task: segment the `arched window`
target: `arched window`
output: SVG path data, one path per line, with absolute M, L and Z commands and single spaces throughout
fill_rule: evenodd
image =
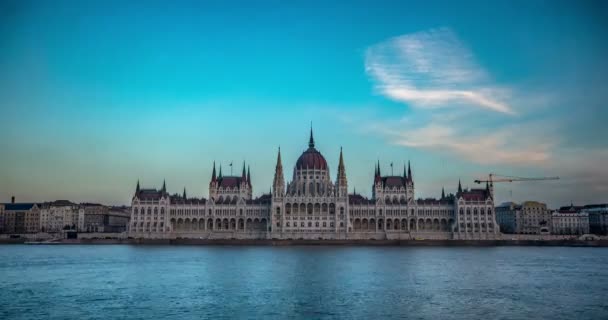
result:
M 344 214 L 344 207 L 340 207 L 340 215 L 343 216 Z
M 280 211 L 280 207 L 276 207 L 276 214 L 279 215 L 280 215 L 281 209 Z
M 154 214 L 158 214 L 158 209 L 156 206 L 154 209 Z
M 149 207 L 147 211 L 148 214 L 150 215 L 152 212 L 151 208 Z

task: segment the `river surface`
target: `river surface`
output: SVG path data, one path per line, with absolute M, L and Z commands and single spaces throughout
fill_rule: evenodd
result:
M 405 318 L 420 319 L 608 319 L 608 248 L 528 247 L 341 247 L 174 246 L 84 245 L 52 245 L 46 246 L 0 245 L 0 319 L 170 319 L 233 318 L 316 319 L 320 318 L 365 319 Z

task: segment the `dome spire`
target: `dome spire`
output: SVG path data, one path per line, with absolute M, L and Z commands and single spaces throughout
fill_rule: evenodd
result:
M 314 148 L 315 144 L 314 141 L 313 132 L 312 123 L 311 121 L 310 135 L 309 142 L 309 146 L 310 148 Z

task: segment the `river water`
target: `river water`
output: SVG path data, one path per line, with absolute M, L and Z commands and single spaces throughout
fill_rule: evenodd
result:
M 372 319 L 398 318 L 427 319 L 608 319 L 608 248 L 530 247 L 353 247 L 297 246 L 289 247 L 221 246 L 52 245 L 46 246 L 0 245 L 0 319 L 167 319 L 236 318 L 315 319 L 319 318 Z

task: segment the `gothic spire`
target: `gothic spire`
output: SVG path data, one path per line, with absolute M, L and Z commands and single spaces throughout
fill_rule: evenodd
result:
M 310 134 L 309 142 L 309 146 L 310 148 L 314 148 L 315 144 L 314 141 L 312 125 L 312 121 L 311 123 Z
M 217 180 L 216 174 L 216 170 L 215 161 L 213 163 L 212 179 L 213 182 Z
M 140 191 L 140 184 L 138 179 L 136 187 L 136 193 Z
M 248 164 L 247 169 L 247 181 L 249 186 L 251 187 L 251 181 L 250 172 L 250 168 Z
M 347 183 L 347 182 L 344 163 L 343 156 L 342 148 L 341 146 L 340 152 L 338 169 L 337 180 L 338 184 L 345 187 Z
M 441 199 L 445 199 L 445 193 L 444 188 L 442 185 L 442 190 Z
M 460 179 L 459 178 L 458 189 L 458 193 L 461 193 L 462 192 L 462 188 Z
M 163 182 L 162 191 L 163 193 L 166 192 L 166 183 L 164 178 Z
M 187 197 L 186 193 L 186 189 L 184 186 L 183 194 L 183 198 L 186 199 Z
M 282 163 L 281 156 L 280 148 L 279 146 L 278 152 L 274 178 L 273 184 L 274 194 L 277 196 L 282 196 L 284 191 L 284 179 Z
M 411 182 L 413 180 L 411 170 L 410 162 L 408 159 L 408 177 Z
M 406 179 L 407 181 L 408 175 L 407 177 L 406 166 L 404 162 L 403 175 L 404 179 Z
M 221 180 L 222 176 L 222 167 L 220 163 L 219 173 L 219 177 Z
M 344 169 L 344 165 L 343 156 L 342 147 L 340 148 L 339 163 L 338 170 L 340 170 L 340 168 Z
M 379 159 L 378 161 L 378 170 L 377 168 L 378 172 L 378 176 L 381 177 L 381 173 Z

